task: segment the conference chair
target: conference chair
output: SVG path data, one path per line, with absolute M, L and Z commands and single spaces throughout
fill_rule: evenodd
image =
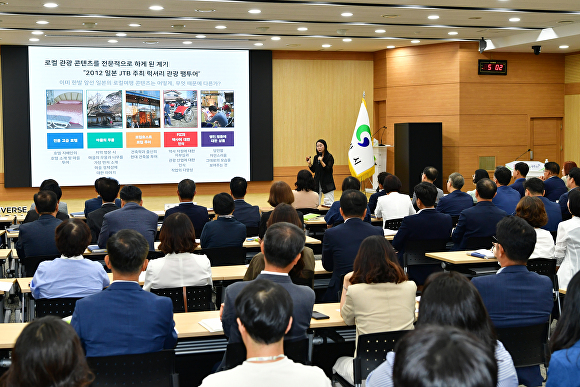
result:
M 246 253 L 244 247 L 240 246 L 241 247 L 232 247 L 210 248 L 200 250 L 199 253 L 207 256 L 210 261 L 212 267 L 219 266 L 242 265 L 246 263 Z
M 297 363 L 308 365 L 309 363 L 308 357 L 309 347 L 309 338 L 298 340 L 284 341 L 284 353 L 288 358 Z M 236 343 L 228 343 L 225 356 L 224 370 L 228 370 L 242 364 L 246 359 L 246 346 L 241 342 Z
M 487 237 L 470 237 L 468 238 L 466 243 L 465 250 L 490 249 L 493 245 L 493 239 L 492 235 Z
M 496 328 L 498 340 L 502 342 L 504 346 L 511 356 L 515 367 L 525 367 L 543 364 L 547 367 L 547 354 L 548 349 L 547 345 L 549 328 L 549 322 L 530 326 L 505 328 Z
M 300 212 L 303 214 L 316 214 L 320 215 L 324 213 L 323 212 L 317 208 L 296 208 L 297 213 L 298 212 Z
M 403 218 L 394 218 L 396 219 L 391 219 L 385 220 L 384 227 L 384 229 L 397 230 L 400 228 Z
M 57 298 L 49 299 L 44 298 L 40 299 L 35 299 L 35 318 L 40 318 L 49 315 L 55 316 L 63 318 L 68 316 L 72 316 L 75 308 L 76 302 L 81 298 Z
M 255 237 L 258 235 L 259 231 L 259 227 L 246 227 L 246 236 L 249 237 Z
M 171 298 L 173 305 L 173 312 L 178 313 L 216 310 L 212 302 L 213 289 L 212 285 L 206 285 L 204 286 L 196 286 L 156 289 L 151 289 L 151 292 L 157 295 Z
M 301 285 L 310 287 L 312 290 L 314 287 L 314 271 L 310 271 L 303 270 L 300 277 L 291 277 L 292 282 L 297 285 Z
M 410 331 L 404 330 L 402 331 L 396 331 L 375 333 L 369 334 L 359 335 L 357 345 L 357 355 L 353 360 L 354 387 L 362 387 L 362 381 L 366 379 L 370 373 L 385 361 L 388 352 L 393 351 L 397 341 Z M 353 386 L 338 374 L 333 374 L 332 381 L 336 382 L 345 387 L 351 387 Z
M 551 317 L 558 319 L 561 312 L 558 278 L 556 274 L 557 259 L 539 258 L 536 259 L 532 259 L 528 261 L 526 266 L 530 272 L 534 272 L 538 274 L 548 276 L 551 280 L 553 284 L 554 302 L 556 303 Z
M 430 252 L 440 252 L 446 250 L 447 239 L 425 239 L 421 240 L 408 240 L 405 245 L 405 251 L 403 255 L 403 266 L 406 273 L 409 266 L 428 265 L 436 265 L 441 266 L 441 263 L 437 260 L 425 256 L 425 253 Z
M 175 350 L 162 350 L 162 351 L 150 353 L 100 357 L 87 357 L 87 362 L 91 370 L 96 377 L 92 384 L 93 387 L 107 386 L 120 386 L 137 385 L 143 387 L 179 387 L 178 375 L 175 371 Z
M 60 255 L 43 255 L 39 256 L 28 256 L 19 260 L 20 264 L 23 265 L 24 273 L 24 277 L 33 277 L 37 269 L 41 262 L 54 260 L 56 258 L 60 257 Z

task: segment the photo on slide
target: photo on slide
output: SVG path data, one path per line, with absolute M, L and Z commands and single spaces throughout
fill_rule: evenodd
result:
M 87 90 L 86 100 L 87 123 L 87 128 L 97 128 L 101 129 L 106 128 L 122 128 L 122 106 L 123 98 L 121 90 L 106 91 L 100 90 L 93 91 Z
M 128 90 L 125 92 L 126 107 L 125 112 L 126 128 L 160 128 L 160 124 L 162 116 L 160 106 L 160 91 L 156 90 Z
M 46 90 L 46 127 L 49 129 L 75 129 L 84 128 L 83 105 L 83 90 Z
M 234 90 L 203 90 L 200 92 L 201 110 L 201 127 L 209 128 L 212 127 L 234 127 Z
M 164 127 L 169 128 L 198 128 L 197 95 L 197 90 L 165 90 L 163 93 Z

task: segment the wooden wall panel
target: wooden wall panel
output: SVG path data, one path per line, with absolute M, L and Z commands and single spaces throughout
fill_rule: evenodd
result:
M 560 119 L 538 119 L 536 120 L 532 120 L 532 127 L 534 139 L 534 145 L 555 145 L 559 143 L 560 131 Z M 555 159 L 549 159 L 552 160 L 557 160 Z
M 563 143 L 564 155 L 564 161 L 568 161 L 572 160 L 580 164 L 580 95 L 566 95 L 565 98 L 564 132 L 564 139 Z
M 457 50 L 451 50 L 446 46 L 437 45 L 437 49 L 427 50 L 422 54 L 402 56 L 404 55 L 388 55 L 387 60 L 388 88 L 392 87 L 416 85 L 435 85 L 453 83 L 459 82 L 459 56 Z
M 580 53 L 575 55 L 569 55 L 565 56 L 565 83 L 576 83 L 580 82 Z
M 415 86 L 388 87 L 387 92 L 387 113 L 388 117 L 407 116 L 457 115 L 459 112 L 458 100 L 459 100 L 459 83 L 444 84 Z
M 498 114 L 461 114 L 459 119 L 461 130 L 459 144 L 464 144 L 486 146 L 498 146 L 505 145 L 507 140 L 513 146 L 529 147 L 529 118 L 527 114 L 500 115 Z

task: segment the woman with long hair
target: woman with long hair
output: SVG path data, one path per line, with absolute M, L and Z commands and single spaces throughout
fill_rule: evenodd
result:
M 313 158 L 309 156 L 306 159 L 309 169 L 314 173 L 315 191 L 319 193 L 319 200 L 324 197 L 322 204 L 327 205 L 331 205 L 334 201 L 334 192 L 336 188 L 334 183 L 333 174 L 334 157 L 328 152 L 326 140 L 320 139 L 316 143 L 316 156 Z

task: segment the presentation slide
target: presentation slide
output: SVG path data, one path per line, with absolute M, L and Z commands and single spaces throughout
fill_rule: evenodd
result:
M 101 176 L 116 178 L 122 184 L 143 184 L 176 183 L 188 177 L 198 182 L 228 182 L 235 176 L 250 177 L 249 133 L 249 52 L 224 50 L 109 49 L 87 48 L 29 47 L 30 114 L 32 185 L 37 187 L 45 178 L 55 178 L 62 186 L 93 185 L 95 179 Z

